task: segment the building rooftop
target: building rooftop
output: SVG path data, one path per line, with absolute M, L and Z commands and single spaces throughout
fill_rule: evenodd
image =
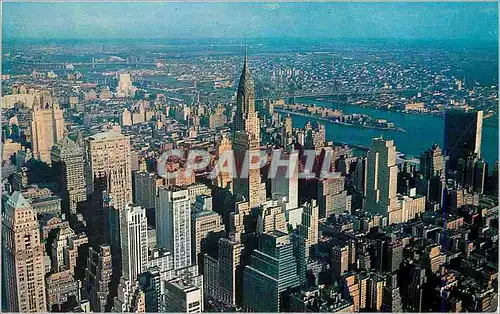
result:
M 106 131 L 108 132 L 104 132 L 98 133 L 90 137 L 89 136 L 89 140 L 93 140 L 98 141 L 104 140 L 119 139 L 127 137 L 118 132 L 114 131 Z

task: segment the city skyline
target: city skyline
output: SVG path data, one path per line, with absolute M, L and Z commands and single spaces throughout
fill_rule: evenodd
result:
M 2 33 L 17 39 L 2 47 L 2 228 L 2 311 L 147 313 L 184 312 L 492 312 L 498 309 L 498 190 L 498 99 L 497 44 L 497 4 L 453 3 L 100 3 L 8 3 Z
M 22 3 L 8 2 L 3 4 L 3 27 L 4 41 L 34 39 L 54 40 L 97 39 L 103 40 L 122 39 L 197 39 L 201 38 L 224 39 L 280 38 L 323 39 L 384 39 L 417 40 L 498 41 L 498 4 L 494 2 L 470 3 L 342 3 L 338 2 L 290 3 L 279 2 L 222 3 L 136 3 L 132 2 L 120 3 Z M 35 20 L 37 27 L 32 27 Z

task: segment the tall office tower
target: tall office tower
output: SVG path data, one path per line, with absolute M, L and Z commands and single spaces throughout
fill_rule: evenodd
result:
M 315 149 L 319 150 L 325 146 L 325 126 L 321 124 L 318 121 L 315 125 L 314 128 L 311 126 L 309 122 L 308 122 L 305 127 L 305 148 L 310 149 Z
M 102 312 L 109 311 L 108 300 L 108 296 L 110 292 L 109 286 L 111 281 L 112 271 L 112 264 L 111 249 L 109 245 L 100 245 L 99 252 L 95 251 L 91 246 L 89 249 L 89 254 L 87 262 L 87 268 L 85 272 L 85 284 L 84 288 L 86 292 L 92 311 L 97 312 Z
M 145 302 L 146 312 L 162 312 L 160 305 L 162 295 L 161 290 L 161 284 L 160 271 L 158 267 L 154 267 L 145 272 L 139 275 L 138 281 L 141 288 L 145 295 Z
M 37 217 L 28 201 L 23 196 L 19 191 L 14 191 L 5 203 L 5 210 L 2 221 L 2 235 L 3 249 L 2 254 L 4 286 L 8 312 L 44 312 L 47 310 L 46 305 L 46 299 L 44 271 L 44 245 L 41 243 L 39 225 Z
M 130 282 L 134 282 L 137 278 L 138 274 L 142 273 L 147 268 L 148 256 L 148 247 L 147 224 L 146 211 L 143 207 L 135 205 L 127 205 L 125 209 L 120 212 L 120 235 L 121 249 L 122 271 L 122 276 Z
M 241 303 L 242 283 L 240 277 L 241 263 L 241 256 L 243 249 L 242 243 L 236 240 L 233 233 L 229 238 L 221 238 L 219 239 L 217 252 L 209 252 L 204 255 L 204 280 L 205 288 L 204 292 L 215 299 L 219 299 L 225 304 L 234 306 Z
M 318 243 L 318 221 L 319 209 L 314 199 L 309 202 L 305 204 L 302 214 L 302 222 L 298 226 L 299 233 L 301 237 L 305 239 L 305 255 L 307 259 L 310 254 L 310 248 L 314 245 Z
M 134 92 L 131 80 L 131 75 L 128 73 L 123 73 L 119 75 L 119 80 L 117 88 L 117 93 L 118 97 L 128 97 L 133 96 Z
M 345 177 L 340 175 L 339 176 L 324 178 L 318 180 L 318 188 L 317 192 L 318 194 L 319 218 L 327 218 L 333 214 L 343 213 L 345 211 L 350 209 L 349 205 L 350 201 L 350 196 L 347 195 L 347 190 L 344 189 L 345 183 Z
M 173 312 L 196 313 L 201 313 L 203 310 L 203 291 L 201 289 L 190 282 L 180 278 L 176 278 L 165 282 L 165 301 L 166 307 L 165 312 Z
M 349 245 L 336 245 L 331 248 L 331 262 L 332 278 L 336 279 L 340 278 L 344 273 L 348 271 L 349 267 Z
M 284 152 L 281 148 L 273 151 L 273 156 L 280 156 L 280 160 L 286 161 L 287 165 L 278 167 L 274 178 L 271 178 L 271 189 L 273 197 L 285 196 L 288 203 L 286 208 L 290 209 L 298 208 L 298 172 L 299 168 L 298 159 L 299 157 L 297 152 L 292 152 L 290 153 Z
M 147 209 L 155 208 L 156 204 L 156 198 L 157 192 L 160 187 L 165 185 L 165 178 L 162 177 L 154 173 L 142 172 L 134 172 L 133 176 L 134 182 L 134 203 L 138 204 Z
M 483 194 L 484 190 L 485 183 L 488 171 L 488 165 L 479 155 L 471 154 L 465 159 L 461 157 L 458 161 L 457 170 L 455 178 L 456 182 L 468 189 L 478 193 Z
M 96 134 L 90 137 L 86 141 L 86 160 L 87 168 L 86 172 L 87 182 L 87 194 L 94 192 L 94 179 L 107 176 L 107 189 L 109 200 L 109 204 L 117 210 L 123 209 L 128 204 L 132 202 L 132 186 L 131 169 L 130 146 L 130 141 L 129 137 L 113 131 L 109 131 Z
M 248 61 L 245 54 L 244 67 L 240 79 L 237 94 L 237 107 L 234 119 L 233 128 L 233 141 L 232 145 L 235 159 L 235 166 L 237 174 L 233 181 L 233 189 L 234 193 L 243 197 L 249 202 L 251 208 L 258 206 L 264 201 L 263 196 L 263 187 L 261 183 L 260 169 L 249 169 L 247 174 L 242 174 L 243 166 L 247 155 L 251 157 L 250 161 L 254 161 L 259 156 L 260 138 L 260 124 L 257 112 L 255 110 L 254 83 L 248 67 Z
M 383 312 L 402 312 L 402 302 L 401 298 L 400 289 L 398 286 L 397 275 L 396 273 L 392 273 L 387 275 L 386 280 L 386 284 L 383 291 L 383 294 L 381 310 Z
M 299 277 L 297 273 L 297 265 L 293 250 L 293 245 L 289 235 L 278 231 L 275 231 L 262 235 L 259 240 L 259 248 L 253 251 L 251 258 L 250 264 L 245 267 L 243 278 L 243 305 L 244 309 L 257 312 L 278 312 L 282 310 L 281 293 L 289 288 L 295 287 L 299 285 Z
M 402 239 L 398 238 L 394 235 L 389 235 L 381 239 L 377 239 L 376 255 L 377 259 L 378 265 L 374 265 L 381 271 L 394 272 L 398 271 L 403 260 L 404 243 Z
M 275 202 L 271 201 L 270 204 L 264 204 L 262 211 L 259 215 L 257 221 L 257 232 L 263 234 L 274 230 L 278 230 L 284 232 L 288 231 L 287 227 L 287 223 L 286 214 L 281 205 Z
M 212 210 L 212 196 L 200 195 L 196 197 L 196 200 L 192 208 L 191 220 L 192 226 L 191 228 L 192 232 L 192 244 L 193 260 L 194 264 L 199 264 L 202 242 L 211 232 L 216 233 L 224 230 L 224 225 L 222 221 L 222 217 L 217 213 Z
M 260 140 L 260 124 L 258 114 L 255 109 L 254 82 L 248 66 L 248 60 L 246 54 L 245 55 L 244 66 L 239 82 L 237 93 L 237 106 L 233 126 L 233 131 L 236 132 L 240 131 L 244 133 L 246 132 L 254 136 L 259 144 Z
M 354 173 L 354 177 L 353 178 L 356 191 L 360 193 L 363 197 L 366 196 L 366 165 L 367 159 L 363 157 L 358 158 L 358 159 Z
M 248 202 L 251 208 L 258 207 L 264 200 L 265 188 L 261 182 L 260 168 L 255 167 L 245 167 L 249 170 L 245 173 L 244 169 L 245 157 L 249 158 L 248 164 L 252 163 L 256 164 L 257 163 L 256 159 L 260 156 L 258 149 L 258 141 L 254 136 L 249 133 L 238 132 L 237 131 L 234 135 L 232 146 L 233 146 L 235 165 L 237 173 L 233 181 L 233 190 L 234 194 L 241 196 Z
M 366 194 L 365 210 L 387 216 L 389 224 L 401 222 L 401 209 L 398 208 L 396 193 L 397 189 L 397 175 L 398 169 L 396 163 L 396 148 L 392 140 L 385 140 L 382 137 L 373 139 L 372 144 L 367 156 L 367 171 Z
M 48 102 L 43 103 L 43 101 L 52 101 L 49 99 L 44 98 L 35 94 L 33 108 L 31 116 L 31 139 L 33 155 L 37 159 L 48 164 L 51 162 L 50 153 L 52 146 L 57 143 L 63 138 L 64 132 L 64 126 L 63 113 L 57 104 L 53 104 Z
M 242 284 L 238 281 L 237 272 L 240 267 L 241 260 L 241 256 L 243 249 L 243 244 L 231 237 L 230 239 L 225 238 L 219 239 L 218 250 L 218 263 L 219 267 L 218 272 L 218 278 L 220 295 L 219 296 L 223 302 L 233 305 L 237 304 L 237 298 L 242 297 L 236 294 L 238 290 L 241 293 L 238 288 Z
M 380 312 L 382 305 L 384 288 L 386 284 L 386 281 L 382 274 L 383 273 L 372 273 L 367 283 L 368 287 L 367 292 L 367 309 Z
M 443 191 L 445 186 L 445 177 L 446 173 L 445 162 L 445 158 L 437 144 L 433 144 L 431 148 L 422 153 L 420 157 L 420 172 L 423 176 L 423 184 L 417 185 L 419 192 L 426 196 L 428 201 L 441 204 L 442 202 Z
M 56 175 L 56 182 L 62 183 L 63 197 L 63 212 L 72 214 L 76 213 L 78 204 L 86 200 L 87 197 L 86 192 L 84 170 L 84 150 L 73 141 L 66 136 L 62 141 L 53 147 L 51 153 L 51 159 L 52 167 Z
M 125 108 L 122 113 L 121 117 L 120 118 L 120 125 L 123 126 L 131 126 L 132 124 L 132 113 L 126 108 Z
M 483 114 L 483 110 L 475 111 L 451 110 L 446 110 L 445 116 L 444 152 L 449 158 L 448 168 L 456 171 L 459 157 L 465 159 L 471 154 L 481 155 L 481 146 L 482 132 Z
M 191 207 L 188 190 L 186 188 L 172 187 L 161 187 L 158 192 L 157 205 L 156 209 L 157 243 L 158 247 L 165 249 L 172 252 L 174 260 L 174 269 L 179 269 L 191 265 L 192 255 L 191 246 Z
M 226 188 L 232 191 L 232 185 L 233 177 L 231 173 L 220 171 L 217 175 L 215 181 L 215 185 L 222 188 Z M 221 141 L 218 147 L 217 154 L 217 160 L 222 160 L 225 153 L 231 151 L 231 140 L 227 136 L 223 134 L 222 137 Z M 225 165 L 221 165 L 219 166 L 223 166 Z
M 290 114 L 288 114 L 285 118 L 281 136 L 281 143 L 283 147 L 287 147 L 287 145 L 291 144 L 292 140 L 292 130 L 293 132 L 292 123 L 292 119 Z
M 352 299 L 353 303 L 353 312 L 358 312 L 362 310 L 366 309 L 367 302 L 368 278 L 365 273 L 359 273 L 357 274 L 348 274 L 343 277 L 343 283 L 344 287 L 349 293 Z
M 413 266 L 410 270 L 409 286 L 407 287 L 408 291 L 406 302 L 406 307 L 405 311 L 414 312 L 422 312 L 423 300 L 423 291 L 424 285 L 427 281 L 426 272 L 425 268 L 419 266 Z
M 437 144 L 433 144 L 431 148 L 423 152 L 420 157 L 420 171 L 426 178 L 430 178 L 434 176 L 438 176 L 444 178 L 445 176 L 445 159 L 440 148 L 439 148 Z

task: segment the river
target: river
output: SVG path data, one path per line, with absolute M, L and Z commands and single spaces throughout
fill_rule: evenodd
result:
M 399 112 L 357 106 L 344 104 L 339 104 L 326 101 L 319 101 L 308 98 L 296 98 L 296 103 L 313 104 L 320 106 L 339 109 L 346 113 L 359 113 L 366 114 L 374 118 L 382 118 L 395 123 L 395 127 L 400 127 L 406 130 L 406 132 L 400 132 L 392 130 L 388 130 L 361 128 L 331 123 L 325 123 L 326 133 L 326 139 L 332 141 L 369 147 L 373 138 L 381 135 L 385 138 L 389 139 L 393 139 L 398 151 L 407 155 L 418 157 L 421 152 L 431 147 L 433 143 L 437 143 L 441 147 L 443 147 L 444 132 L 444 120 L 442 116 L 407 114 Z M 498 130 L 498 115 L 483 121 L 482 144 L 481 151 L 483 157 L 491 167 L 498 158 L 499 139 Z M 314 123 L 314 120 L 299 116 L 292 116 L 293 127 L 303 127 L 308 120 Z

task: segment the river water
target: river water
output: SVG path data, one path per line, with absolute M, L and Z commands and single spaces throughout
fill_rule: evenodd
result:
M 320 101 L 308 98 L 296 98 L 296 103 L 313 104 L 324 107 L 340 109 L 345 113 L 359 113 L 366 114 L 374 118 L 382 118 L 395 123 L 396 126 L 405 129 L 407 132 L 400 132 L 392 130 L 386 130 L 354 127 L 332 123 L 326 123 L 326 139 L 332 141 L 369 147 L 373 138 L 381 135 L 385 138 L 389 139 L 393 139 L 398 151 L 407 155 L 416 157 L 420 156 L 421 152 L 431 147 L 433 143 L 437 143 L 442 149 L 444 136 L 444 118 L 441 116 L 406 114 L 399 112 L 334 103 L 326 101 Z M 481 152 L 484 159 L 488 162 L 491 167 L 498 158 L 499 139 L 498 130 L 498 115 L 483 121 L 482 143 Z M 293 115 L 292 118 L 294 127 L 303 127 L 308 120 L 315 122 L 305 117 Z

